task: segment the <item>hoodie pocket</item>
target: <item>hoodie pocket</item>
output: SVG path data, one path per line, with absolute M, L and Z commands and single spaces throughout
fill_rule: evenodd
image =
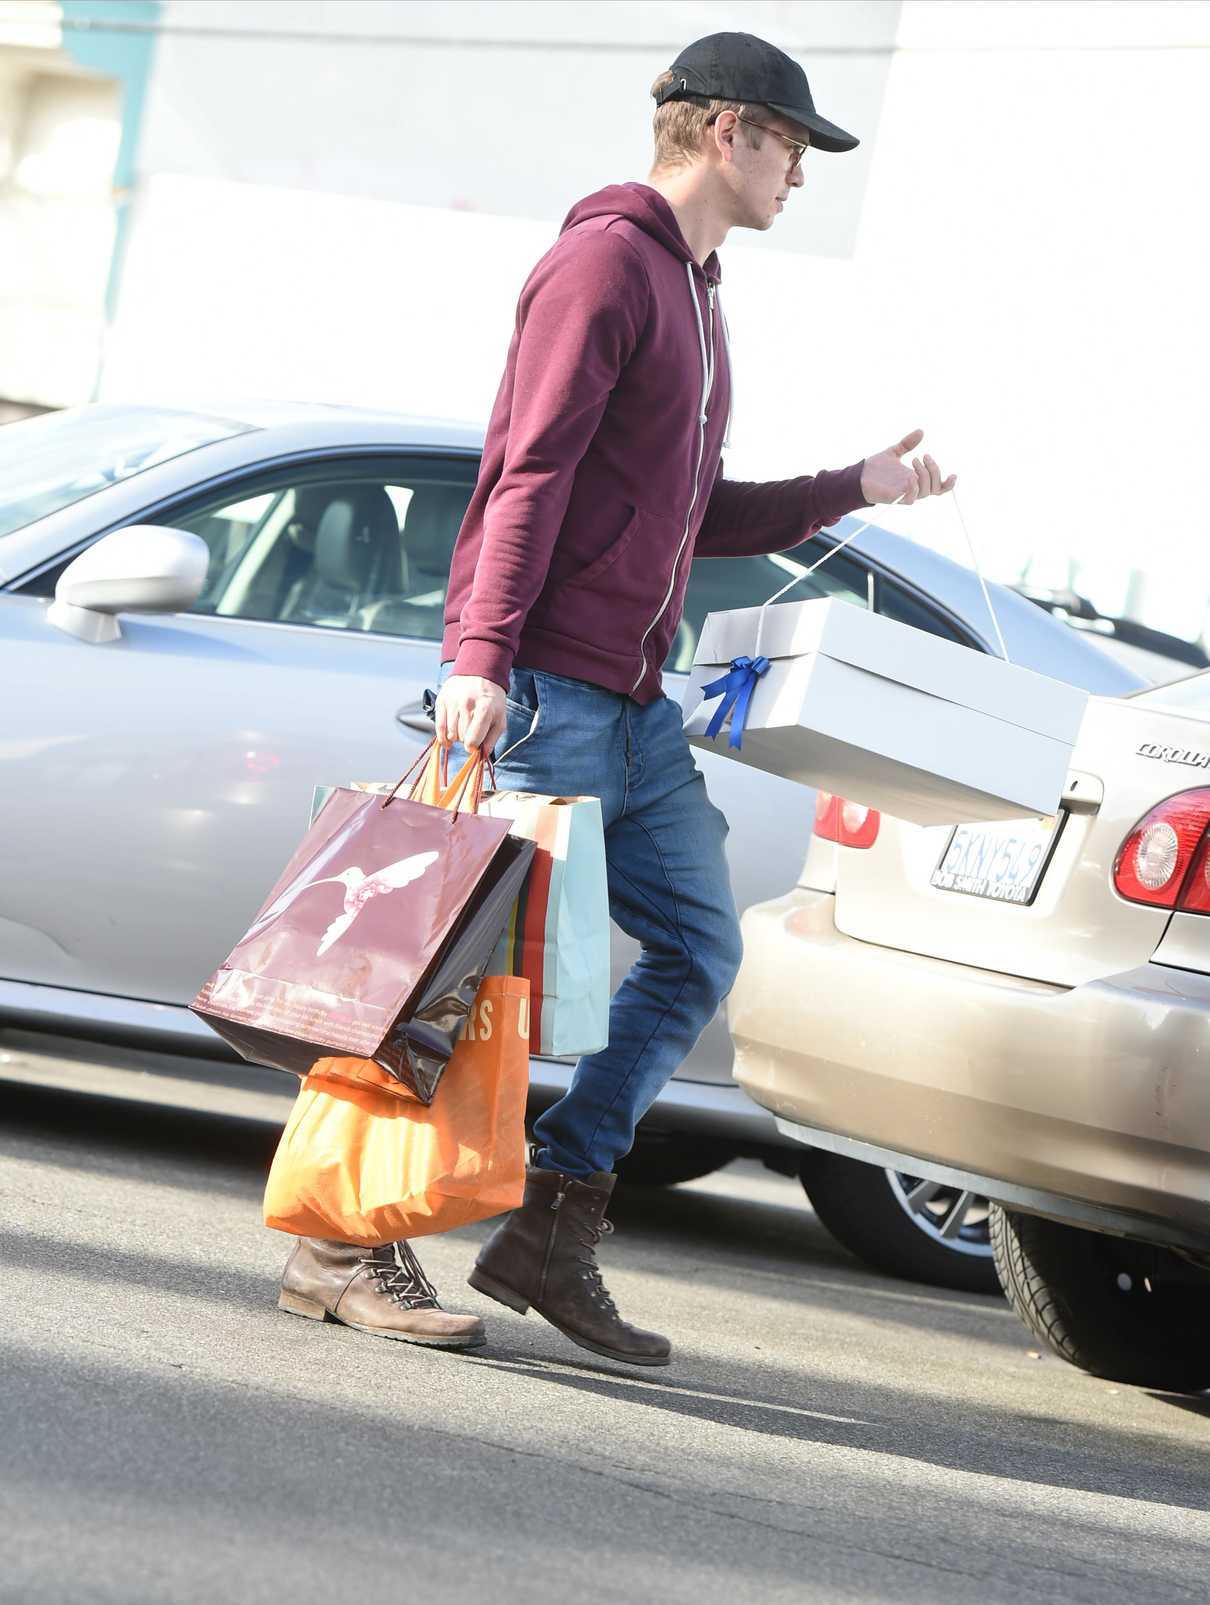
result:
M 629 517 L 621 532 L 605 549 L 601 554 L 584 569 L 570 577 L 565 583 L 572 586 L 591 585 L 609 570 L 623 556 L 641 526 L 642 516 L 639 510 L 632 507 L 629 511 Z

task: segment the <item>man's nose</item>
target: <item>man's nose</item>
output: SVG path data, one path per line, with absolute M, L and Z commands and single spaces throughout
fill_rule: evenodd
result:
M 805 176 L 801 162 L 792 167 L 789 177 L 789 186 L 795 188 L 802 187 L 805 182 Z

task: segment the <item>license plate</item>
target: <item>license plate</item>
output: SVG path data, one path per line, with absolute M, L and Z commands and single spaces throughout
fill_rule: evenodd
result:
M 938 889 L 1021 905 L 1032 903 L 1058 839 L 1065 815 L 1053 818 L 961 825 L 955 829 L 945 852 L 930 881 Z

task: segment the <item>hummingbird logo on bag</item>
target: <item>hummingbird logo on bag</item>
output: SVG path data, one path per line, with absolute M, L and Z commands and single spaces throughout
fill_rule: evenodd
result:
M 341 884 L 345 889 L 343 913 L 327 927 L 316 950 L 316 957 L 321 956 L 348 931 L 360 911 L 375 897 L 401 888 L 420 878 L 440 855 L 435 851 L 426 851 L 393 863 L 378 871 L 367 874 L 357 866 L 352 866 L 336 875 L 288 886 L 263 910 L 245 935 L 245 942 L 258 935 L 307 889 L 326 884 Z
M 324 877 L 304 884 L 296 889 L 295 896 L 312 887 L 327 884 L 341 884 L 345 889 L 343 913 L 327 927 L 316 950 L 316 957 L 321 956 L 350 929 L 360 912 L 373 898 L 399 889 L 418 879 L 439 856 L 437 852 L 430 851 L 414 855 L 368 874 L 353 866 L 332 877 Z

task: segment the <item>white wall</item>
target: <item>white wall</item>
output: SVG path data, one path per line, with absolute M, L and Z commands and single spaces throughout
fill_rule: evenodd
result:
M 810 212 L 784 220 L 781 246 L 842 255 L 852 249 L 900 11 L 899 0 L 576 0 L 451 0 L 411 4 L 385 0 L 173 0 L 166 8 L 139 155 L 143 170 L 365 196 L 426 206 L 552 221 L 563 218 L 571 200 L 622 176 L 643 176 L 650 162 L 651 83 L 696 36 L 729 28 L 758 32 L 807 59 L 819 110 L 868 135 L 843 174 L 825 174 Z
M 744 26 L 800 50 L 822 111 L 866 137 L 858 154 L 808 157 L 808 183 L 770 234 L 728 242 L 724 286 L 738 376 L 733 472 L 776 475 L 855 460 L 919 422 L 944 466 L 957 469 L 968 523 L 995 573 L 1013 577 L 1035 555 L 1065 578 L 1071 553 L 1085 565 L 1080 582 L 1106 607 L 1122 603 L 1132 568 L 1147 567 L 1149 622 L 1198 633 L 1210 579 L 1200 487 L 1210 334 L 1205 313 L 1205 160 L 1210 141 L 1210 9 L 1203 1 L 911 0 L 906 4 L 379 4 L 301 5 L 179 0 L 166 13 L 170 27 L 293 30 L 292 40 L 168 35 L 159 45 L 141 156 L 143 181 L 106 376 L 107 394 L 226 389 L 360 401 L 483 417 L 494 395 L 518 286 L 572 200 L 605 181 L 645 174 L 652 79 L 685 40 L 721 27 Z M 885 522 L 962 554 L 951 505 L 892 511 Z
M 1131 567 L 1147 568 L 1151 607 L 1191 636 L 1202 628 L 1210 582 L 1210 549 L 1200 467 L 1205 460 L 1210 337 L 1206 292 L 1208 247 L 1206 162 L 1210 146 L 1210 8 L 1204 5 L 991 4 L 919 3 L 906 6 L 867 191 L 858 246 L 852 263 L 764 258 L 731 251 L 728 306 L 747 381 L 765 380 L 744 419 L 744 452 L 757 472 L 771 472 L 804 453 L 781 420 L 793 393 L 808 455 L 844 460 L 918 422 L 945 463 L 957 469 L 967 522 L 998 573 L 1012 576 L 1036 552 L 1063 584 L 1070 552 L 1085 565 L 1079 582 L 1108 608 L 1123 604 Z M 941 503 L 891 513 L 885 522 L 962 554 L 951 507 Z
M 300 190 L 164 175 L 141 183 L 125 265 L 119 315 L 112 334 L 102 393 L 110 399 L 150 396 L 171 400 L 256 395 L 367 405 L 483 422 L 498 386 L 519 289 L 531 265 L 555 235 L 552 225 L 406 206 L 359 197 L 319 197 Z
M 119 125 L 118 92 L 114 84 L 84 75 L 53 53 L 0 48 L 0 395 L 26 402 L 59 405 L 88 398 L 96 378 L 104 329 L 104 297 L 114 233 L 110 178 Z

